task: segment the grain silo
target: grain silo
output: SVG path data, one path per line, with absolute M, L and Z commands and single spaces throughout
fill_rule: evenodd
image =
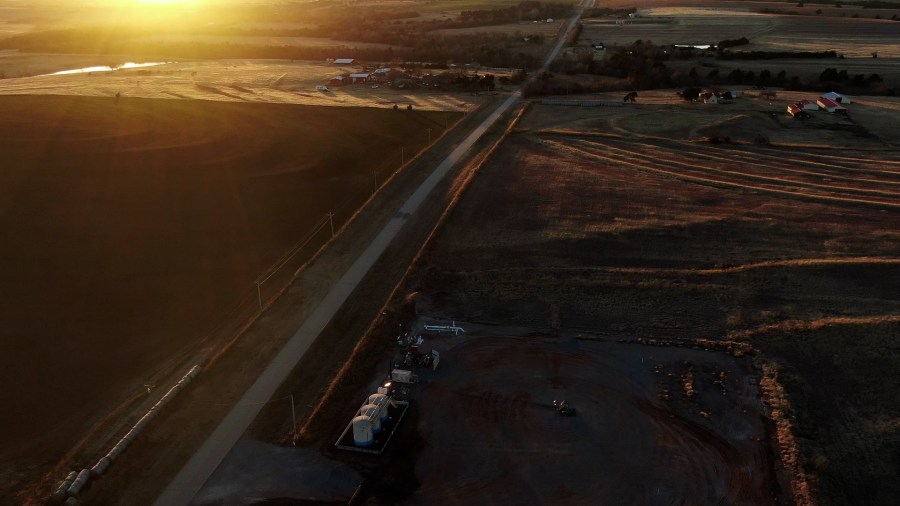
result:
M 381 427 L 381 420 L 379 407 L 373 404 L 366 404 L 359 409 L 359 415 L 366 416 L 371 420 L 372 424 L 372 430 L 374 434 L 380 433 Z
M 389 413 L 388 412 L 388 403 L 389 401 L 387 396 L 380 393 L 376 393 L 372 394 L 368 397 L 368 403 L 378 406 L 380 413 L 380 419 L 383 424 L 388 420 Z
M 374 440 L 372 427 L 373 426 L 368 416 L 359 415 L 352 419 L 352 425 L 354 444 L 359 447 L 366 447 L 371 445 Z

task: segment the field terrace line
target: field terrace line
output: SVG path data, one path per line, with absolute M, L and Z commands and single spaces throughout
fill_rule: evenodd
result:
M 391 243 L 411 215 L 417 210 L 440 181 L 498 119 L 521 98 L 521 89 L 514 93 L 469 134 L 464 141 L 445 158 L 409 198 L 340 279 L 267 367 L 155 501 L 154 506 L 188 505 L 230 451 L 277 389 L 285 380 L 320 333 L 334 316 L 356 287 Z M 546 69 L 562 48 L 568 34 L 580 18 L 584 9 L 593 0 L 584 0 L 540 69 Z

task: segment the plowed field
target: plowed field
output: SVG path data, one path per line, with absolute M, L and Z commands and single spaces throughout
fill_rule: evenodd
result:
M 891 352 L 900 315 L 900 160 L 882 123 L 892 110 L 868 99 L 849 120 L 818 113 L 807 123 L 783 119 L 767 101 L 749 97 L 721 107 L 679 103 L 663 93 L 647 93 L 632 107 L 559 107 L 536 104 L 477 175 L 409 278 L 403 301 L 413 301 L 419 318 L 462 321 L 472 329 L 466 340 L 430 339 L 442 353 L 441 367 L 422 390 L 418 430 L 425 443 L 417 459 L 416 476 L 422 485 L 412 502 L 503 502 L 629 504 L 761 504 L 806 499 L 805 486 L 821 504 L 889 504 L 892 444 L 884 442 L 898 433 L 883 421 L 900 413 L 893 391 L 896 356 Z M 760 374 L 747 360 L 712 351 L 686 350 L 685 343 L 713 349 L 738 339 L 756 347 L 756 359 L 782 368 L 791 426 L 799 444 L 799 461 L 788 456 L 793 443 L 775 435 L 757 390 Z M 562 396 L 580 410 L 575 418 L 557 417 L 549 404 Z

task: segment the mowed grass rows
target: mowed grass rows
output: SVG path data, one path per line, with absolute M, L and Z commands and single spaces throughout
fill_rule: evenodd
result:
M 407 160 L 427 145 L 429 128 L 435 138 L 458 114 L 370 108 L 330 108 L 268 104 L 45 96 L 0 96 L 0 234 L 0 285 L 4 286 L 0 314 L 3 324 L 1 381 L 8 386 L 0 394 L 4 412 L 17 415 L 0 417 L 0 461 L 8 463 L 27 453 L 32 460 L 57 457 L 76 441 L 82 432 L 118 402 L 138 392 L 167 359 L 196 345 L 241 296 L 255 291 L 254 280 L 332 210 L 338 227 L 401 162 L 401 147 Z

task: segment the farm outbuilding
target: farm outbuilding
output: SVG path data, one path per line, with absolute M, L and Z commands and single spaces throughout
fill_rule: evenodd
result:
M 803 99 L 799 101 L 796 104 L 806 111 L 815 111 L 819 110 L 819 106 L 815 101 L 807 99 Z
M 822 95 L 823 98 L 827 98 L 837 103 L 842 104 L 851 104 L 851 97 L 832 91 Z
M 356 60 L 352 58 L 337 58 L 332 61 L 333 64 L 338 65 L 353 65 Z
M 801 117 L 804 112 L 803 108 L 798 104 L 787 104 L 787 113 L 791 116 L 796 118 Z
M 329 85 L 337 85 L 335 86 L 343 85 L 345 82 L 345 78 L 342 76 L 336 76 L 331 78 L 328 82 Z
M 351 84 L 364 83 L 369 80 L 370 74 L 368 73 L 353 73 L 349 76 Z
M 840 104 L 826 97 L 822 96 L 817 101 L 818 106 L 823 109 L 830 113 L 842 113 L 846 114 L 847 109 Z

